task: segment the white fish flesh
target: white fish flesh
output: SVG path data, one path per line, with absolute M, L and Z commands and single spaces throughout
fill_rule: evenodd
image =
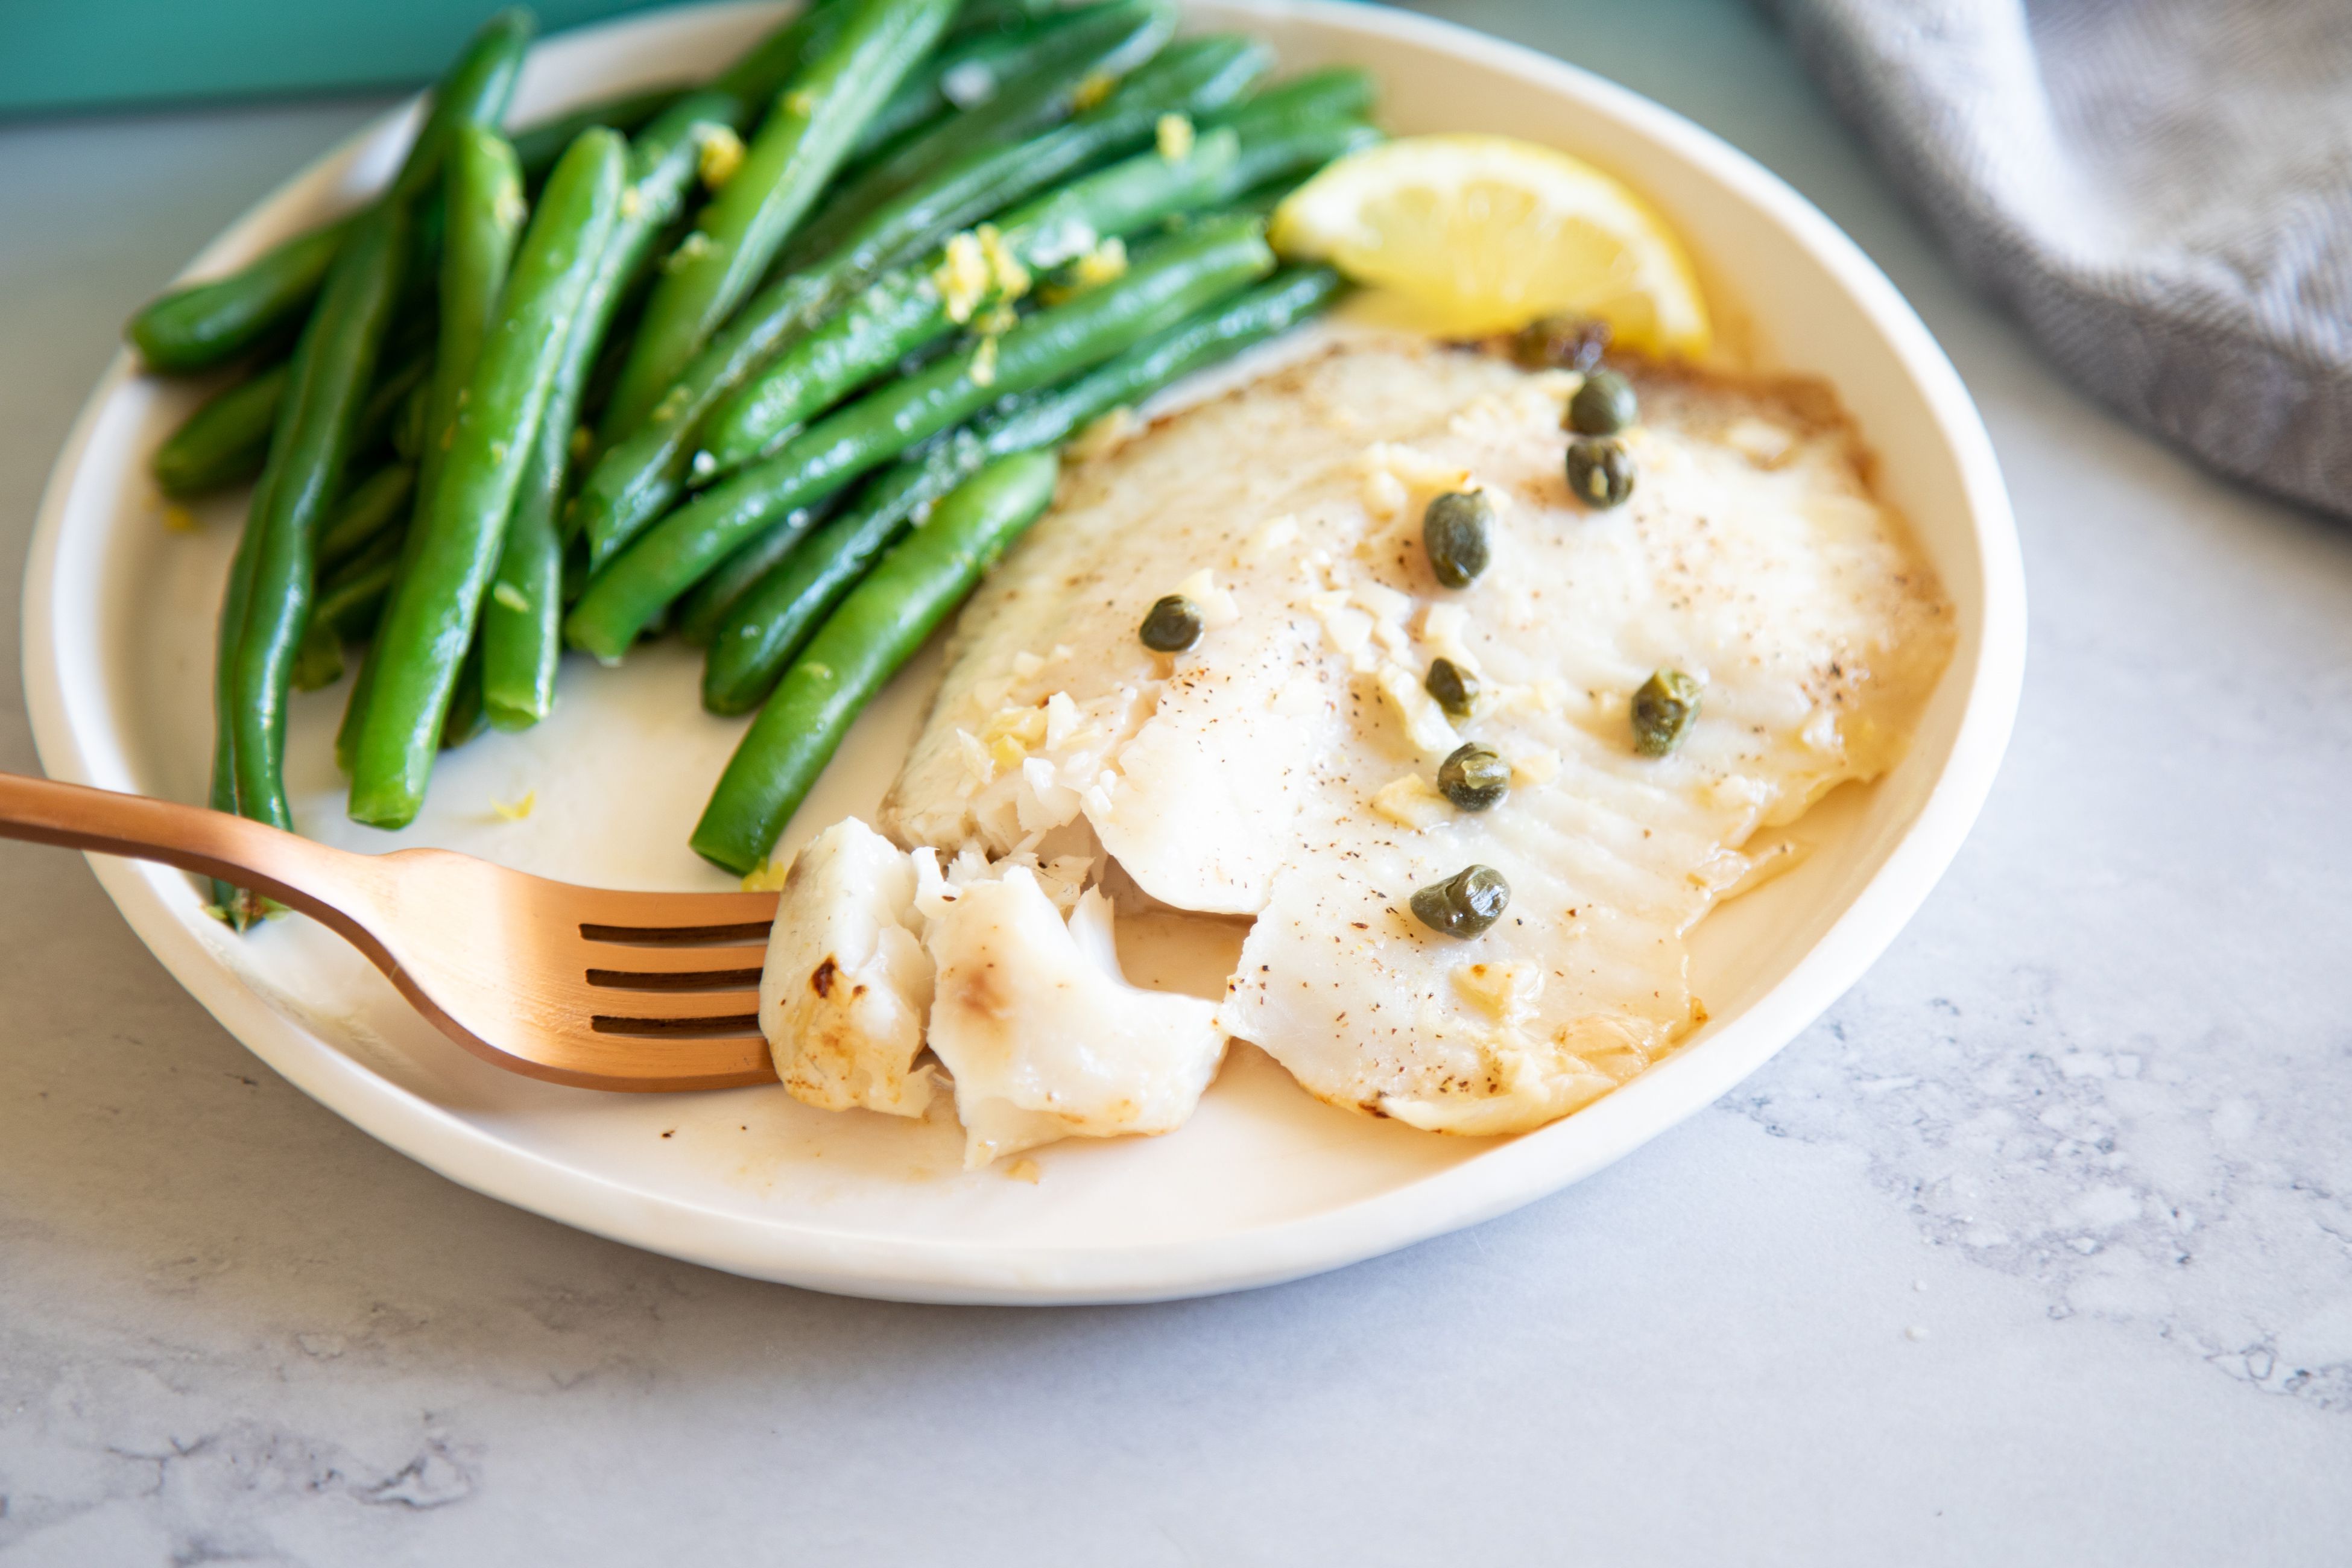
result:
M 1384 335 L 1344 334 L 1325 353 L 1172 418 L 1070 475 L 1060 503 L 1004 562 L 961 616 L 940 699 L 885 806 L 882 826 L 903 844 L 1059 865 L 1107 855 L 1139 893 L 1173 910 L 1256 918 L 1217 1022 L 1265 1049 L 1319 1099 L 1432 1129 L 1480 1134 L 1531 1128 L 1581 1106 L 1668 1051 L 1701 1014 L 1686 985 L 1684 933 L 1749 867 L 1739 848 L 1759 826 L 1791 821 L 1828 789 L 1888 767 L 1949 653 L 1950 613 L 1897 519 L 1871 495 L 1865 455 L 1818 384 L 1637 373 L 1643 422 L 1624 437 L 1640 478 L 1625 506 L 1592 511 L 1567 490 L 1561 419 L 1573 374 L 1525 372 L 1485 353 Z M 1442 492 L 1479 489 L 1497 510 L 1493 564 L 1466 589 L 1440 586 L 1420 546 L 1423 509 Z M 1501 870 L 1513 892 L 1504 919 L 1473 941 L 1437 935 L 1410 914 L 1410 894 L 1475 863 Z M 1629 699 L 1659 668 L 1681 669 L 1703 683 L 1699 719 L 1673 755 L 1645 759 L 1632 745 Z M 1458 811 L 1433 787 L 1439 763 L 1465 740 L 1490 745 L 1512 764 L 1513 788 L 1489 811 Z M 1181 591 L 1202 608 L 1205 635 L 1181 655 L 1153 654 L 1136 633 L 1154 600 Z M 1481 695 L 1467 719 L 1450 718 L 1423 687 L 1437 657 L 1475 675 Z

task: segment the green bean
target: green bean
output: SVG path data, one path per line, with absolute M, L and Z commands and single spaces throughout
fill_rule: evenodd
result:
M 416 468 L 406 461 L 393 461 L 353 485 L 343 495 L 320 532 L 315 553 L 320 573 L 330 573 L 381 538 L 399 535 L 414 493 Z
M 511 145 L 496 131 L 474 127 L 451 145 L 446 188 L 447 229 L 440 266 L 438 336 L 426 405 L 425 449 L 420 456 L 419 506 L 427 509 L 452 442 L 461 407 L 485 345 L 528 210 L 523 196 L 520 167 Z
M 566 621 L 567 638 L 602 659 L 617 660 L 655 616 L 772 520 L 838 490 L 864 473 L 994 401 L 1073 375 L 1271 269 L 1274 261 L 1255 220 L 1207 222 L 1150 247 L 1121 279 L 1032 316 L 1002 337 L 945 358 L 828 416 L 790 441 L 774 458 L 743 470 L 666 519 L 593 579 Z
M 961 235 L 949 250 L 882 278 L 851 304 L 801 338 L 711 413 L 690 468 L 697 476 L 725 474 L 753 459 L 800 424 L 970 320 L 981 307 L 1017 298 L 1028 290 L 1030 276 L 1076 260 L 1107 238 L 1132 235 L 1172 214 L 1204 205 L 1226 186 L 1238 156 L 1238 137 L 1229 129 L 1201 137 L 1181 160 L 1148 151 L 1072 184 L 1006 217 L 992 246 Z M 976 273 L 964 281 L 951 276 L 961 267 Z
M 799 550 L 824 509 L 822 502 L 817 508 L 795 509 L 743 544 L 704 578 L 680 603 L 675 628 L 688 646 L 706 647 L 740 598 Z
M 871 114 L 930 48 L 953 14 L 958 0 L 848 0 L 836 37 L 795 72 L 747 150 L 741 164 L 703 212 L 694 232 L 666 262 L 607 415 L 626 427 L 640 422 L 716 330 L 750 292 L 841 163 Z
M 247 520 L 257 550 L 234 662 L 234 711 L 230 735 L 239 813 L 278 827 L 291 827 L 291 816 L 281 784 L 286 695 L 310 608 L 316 526 L 338 491 L 375 353 L 392 316 L 407 242 L 408 204 L 394 199 L 372 207 L 340 252 L 297 350 L 260 492 L 265 503 Z
M 125 333 L 150 371 L 184 374 L 217 365 L 250 350 L 285 324 L 299 318 L 319 294 L 331 265 L 359 222 L 357 216 L 288 241 L 231 275 L 173 290 L 135 314 Z M 405 202 L 425 193 L 437 175 L 444 144 L 452 128 L 461 123 L 494 123 L 503 112 L 533 29 L 530 14 L 518 8 L 501 12 L 478 31 L 465 53 L 435 87 L 431 108 L 390 194 Z
M 702 686 L 704 707 L 716 713 L 733 715 L 757 707 L 799 647 L 917 512 L 992 458 L 1057 444 L 1105 413 L 1139 402 L 1161 386 L 1292 327 L 1327 306 L 1344 287 L 1331 268 L 1292 269 L 1148 339 L 1070 383 L 1034 395 L 898 463 L 866 484 L 854 505 L 808 539 L 765 576 L 738 596 L 710 634 Z
M 526 210 L 518 163 L 510 143 L 484 126 L 462 129 L 449 145 L 445 183 L 446 234 L 440 266 L 438 338 L 423 416 L 423 437 L 408 542 L 412 550 L 422 542 L 425 521 L 436 505 L 440 476 L 457 436 L 458 419 L 504 288 Z M 338 756 L 348 770 L 353 766 L 376 687 L 379 649 L 371 647 L 353 684 L 336 741 Z
M 331 263 L 352 228 L 349 218 L 285 241 L 231 275 L 174 289 L 148 303 L 131 319 L 125 334 L 148 372 L 160 374 L 189 374 L 224 363 L 250 349 L 311 305 Z
M 749 118 L 750 106 L 729 93 L 715 90 L 693 95 L 667 109 L 631 146 L 629 191 L 572 325 L 516 495 L 481 626 L 483 702 L 490 722 L 502 729 L 526 728 L 551 711 L 561 650 L 563 542 L 562 493 L 585 390 L 613 321 L 669 222 L 681 211 L 709 134 Z
M 413 202 L 424 198 L 439 179 L 449 139 L 465 128 L 492 129 L 501 121 L 537 23 L 527 7 L 511 6 L 495 15 L 479 29 L 458 61 L 437 87 L 425 124 L 394 182 L 392 194 Z
M 1051 452 L 1032 452 L 999 459 L 940 501 L 924 525 L 896 547 L 831 616 L 790 670 L 734 753 L 691 837 L 692 848 L 723 868 L 747 875 L 763 860 L 859 712 L 964 597 L 988 566 L 1051 502 L 1059 464 Z
M 459 413 L 449 449 L 425 512 L 414 526 L 406 566 L 383 615 L 371 661 L 377 673 L 355 745 L 350 813 L 355 820 L 388 827 L 407 824 L 422 804 L 434 749 L 478 621 L 480 605 L 498 560 L 503 530 L 570 331 L 612 230 L 625 187 L 625 145 L 616 133 L 597 129 L 582 134 L 558 165 L 521 243 Z
M 257 476 L 267 458 L 269 437 L 289 374 L 284 364 L 271 368 L 208 399 L 158 447 L 150 460 L 151 470 L 165 496 L 187 500 Z
M 1060 182 L 1078 169 L 1133 150 L 1152 139 L 1160 118 L 1169 113 L 1208 113 L 1236 100 L 1263 70 L 1267 56 L 1261 46 L 1234 37 L 1215 37 L 1174 45 L 1133 75 L 1106 101 L 1071 121 L 1023 142 L 980 149 L 885 205 L 824 260 L 783 277 L 755 298 L 688 368 L 644 427 L 604 454 L 590 475 L 578 500 L 593 566 L 600 568 L 676 500 L 683 487 L 697 428 L 713 406 L 795 333 L 806 329 L 882 268 L 940 245 L 957 229 Z
M 261 530 L 257 521 L 268 512 L 273 475 L 266 466 L 248 505 L 247 520 L 232 559 L 216 629 L 213 706 L 215 741 L 207 802 L 214 810 L 234 814 L 240 812 L 236 772 L 237 661 L 258 558 Z M 242 931 L 261 915 L 266 900 L 229 882 L 213 878 L 211 908 L 234 930 Z

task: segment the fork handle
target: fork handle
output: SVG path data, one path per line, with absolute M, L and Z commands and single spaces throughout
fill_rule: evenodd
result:
M 0 837 L 158 862 L 253 889 L 322 921 L 370 949 L 375 944 L 331 896 L 346 901 L 361 891 L 365 879 L 352 874 L 366 859 L 228 813 L 0 771 Z

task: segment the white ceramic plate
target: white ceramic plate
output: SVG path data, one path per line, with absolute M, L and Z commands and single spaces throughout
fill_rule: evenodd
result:
M 1743 155 L 1654 104 L 1556 61 L 1415 16 L 1326 0 L 1196 0 L 1192 27 L 1244 27 L 1276 43 L 1286 69 L 1342 60 L 1377 70 L 1392 129 L 1504 132 L 1559 145 L 1631 179 L 1675 221 L 1699 256 L 1731 340 L 1753 364 L 1825 374 L 1853 410 L 1958 610 L 1958 647 L 1906 762 L 1870 789 L 1840 791 L 1805 823 L 1818 848 L 1800 869 L 1712 916 L 1697 931 L 1693 976 L 1714 1017 L 1685 1048 L 1619 1092 L 1548 1130 L 1509 1140 L 1449 1140 L 1319 1107 L 1242 1047 L 1190 1127 L 1169 1138 L 1061 1145 L 1038 1152 L 1034 1182 L 960 1171 L 956 1126 L 811 1111 L 774 1089 L 670 1097 L 600 1095 L 508 1077 L 460 1051 L 407 1011 L 386 983 L 324 929 L 288 919 L 240 941 L 205 916 L 192 881 L 166 869 L 93 857 L 95 871 L 141 938 L 216 1017 L 278 1073 L 368 1132 L 462 1184 L 583 1229 L 727 1270 L 834 1291 L 924 1300 L 1050 1303 L 1168 1298 L 1254 1286 L 1333 1268 L 1487 1218 L 1583 1177 L 1721 1094 L 1806 1026 L 1873 963 L 1943 871 L 1979 807 L 2009 735 L 2022 668 L 2023 591 L 2011 518 L 1987 437 L 1950 364 L 1883 275 L 1818 212 Z M 119 358 L 83 412 L 47 489 L 27 574 L 24 622 L 27 698 L 43 764 L 58 778 L 194 802 L 205 796 L 212 624 L 242 501 L 206 508 L 200 532 L 167 531 L 143 459 L 199 393 L 140 378 Z M 486 737 L 440 764 L 425 816 L 397 837 L 348 825 L 328 749 L 340 689 L 298 702 L 289 766 L 302 830 L 357 848 L 436 843 L 575 881 L 653 889 L 727 885 L 684 847 L 687 833 L 740 726 L 701 713 L 689 657 L 656 646 L 615 671 L 569 662 L 558 716 L 526 735 Z M 773 6 L 684 8 L 560 36 L 533 51 L 515 110 L 520 119 L 715 67 L 773 20 Z M 387 174 L 406 138 L 412 108 L 336 150 L 234 226 L 189 270 L 223 271 L 352 200 Z M 866 718 L 795 826 L 795 837 L 877 797 L 918 716 L 929 668 L 913 669 Z M 521 822 L 499 814 L 530 795 L 536 808 Z

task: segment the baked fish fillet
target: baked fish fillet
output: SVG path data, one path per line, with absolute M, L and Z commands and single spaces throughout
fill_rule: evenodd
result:
M 1897 520 L 1872 498 L 1864 452 L 1820 385 L 1635 372 L 1643 422 L 1624 437 L 1640 475 L 1630 502 L 1594 511 L 1569 494 L 1561 412 L 1578 379 L 1419 340 L 1340 331 L 1315 355 L 1171 419 L 1073 471 L 1061 499 L 963 611 L 935 707 L 883 809 L 882 828 L 900 842 L 1059 869 L 1107 855 L 1139 892 L 1175 910 L 1255 920 L 1215 1021 L 1268 1052 L 1319 1099 L 1438 1131 L 1493 1134 L 1541 1125 L 1638 1073 L 1693 1025 L 1683 935 L 1751 866 L 1740 848 L 1760 826 L 1790 821 L 1833 785 L 1885 769 L 1949 655 L 1950 613 Z M 1465 590 L 1440 586 L 1421 550 L 1423 509 L 1442 492 L 1481 489 L 1498 511 L 1492 565 Z M 1410 895 L 1475 862 L 1501 870 L 1513 892 L 1503 920 L 1468 942 L 1433 933 L 1409 912 Z M 1629 699 L 1659 668 L 1684 670 L 1704 685 L 1699 719 L 1673 755 L 1650 760 L 1633 747 Z M 1486 812 L 1457 811 L 1433 786 L 1442 759 L 1469 739 L 1500 751 L 1514 773 L 1508 796 Z M 1181 591 L 1204 609 L 1205 635 L 1174 657 L 1146 649 L 1137 629 L 1154 600 Z M 1437 657 L 1475 674 L 1481 695 L 1468 718 L 1450 719 L 1423 686 Z

